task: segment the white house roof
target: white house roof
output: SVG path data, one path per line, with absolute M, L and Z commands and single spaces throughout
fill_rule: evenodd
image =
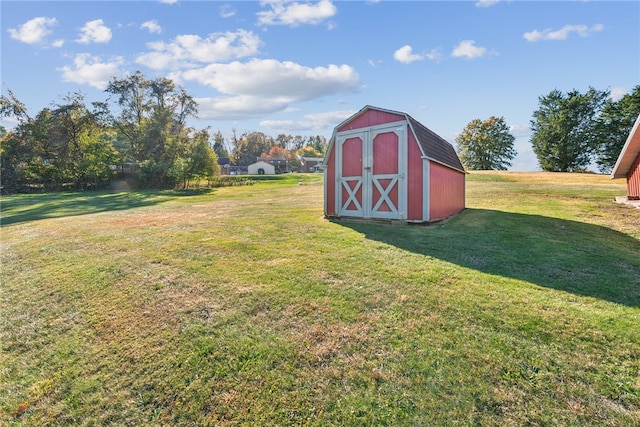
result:
M 272 168 L 275 166 L 262 160 L 259 161 L 258 161 L 249 165 L 250 166 L 260 166 L 264 165 Z
M 635 122 L 633 127 L 619 156 L 611 174 L 611 178 L 625 178 L 632 167 L 633 163 L 640 153 L 640 114 Z

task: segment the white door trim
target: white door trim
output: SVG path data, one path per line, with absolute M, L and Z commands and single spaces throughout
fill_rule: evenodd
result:
M 336 158 L 336 212 L 338 216 L 350 216 L 366 218 L 407 219 L 407 183 L 406 174 L 407 140 L 407 121 L 400 121 L 340 132 L 336 134 L 335 154 Z M 379 134 L 394 132 L 398 138 L 398 159 L 397 174 L 373 174 L 374 150 L 373 142 Z M 362 171 L 360 177 L 342 177 L 343 155 L 343 143 L 350 138 L 359 138 L 362 142 Z M 393 204 L 389 197 L 390 193 L 396 185 L 398 195 L 397 206 Z M 373 207 L 373 190 L 374 186 L 381 196 Z M 355 196 L 359 188 L 362 192 L 362 203 L 360 204 Z M 385 201 L 390 210 L 385 212 L 379 210 Z M 343 187 L 347 194 L 347 199 L 342 201 Z M 357 209 L 344 209 L 353 203 Z M 386 186 L 382 185 L 383 180 L 390 180 Z M 351 184 L 355 181 L 355 185 Z

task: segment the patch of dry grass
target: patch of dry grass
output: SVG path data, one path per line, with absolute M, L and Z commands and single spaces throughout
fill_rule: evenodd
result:
M 561 175 L 474 172 L 468 176 L 468 210 L 448 221 L 427 227 L 328 222 L 322 216 L 322 177 L 296 175 L 249 186 L 178 195 L 160 195 L 117 196 L 118 209 L 96 209 L 82 215 L 89 200 L 74 204 L 72 195 L 60 201 L 69 215 L 60 215 L 48 204 L 45 215 L 27 205 L 30 197 L 13 199 L 2 217 L 17 219 L 2 227 L 2 284 L 0 295 L 0 420 L 7 425 L 469 425 L 635 425 L 640 423 L 640 240 L 637 227 L 640 211 L 611 203 L 614 196 L 624 193 L 624 185 L 598 175 Z

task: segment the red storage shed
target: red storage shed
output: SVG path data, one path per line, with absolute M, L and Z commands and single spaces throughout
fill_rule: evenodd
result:
M 631 131 L 613 169 L 611 176 L 613 178 L 626 178 L 627 182 L 627 200 L 640 200 L 640 114 L 635 122 Z
M 405 113 L 368 106 L 364 108 L 340 124 L 334 129 L 324 161 L 325 189 L 324 213 L 327 218 L 354 218 L 396 220 L 410 222 L 428 222 L 444 219 L 465 209 L 465 170 L 451 144 Z

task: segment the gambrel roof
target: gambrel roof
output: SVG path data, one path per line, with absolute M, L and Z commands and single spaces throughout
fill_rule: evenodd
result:
M 612 171 L 611 178 L 626 178 L 635 160 L 640 154 L 640 114 L 635 122 L 631 131 Z
M 464 172 L 464 168 L 452 144 L 447 141 L 407 114 L 404 114 L 409 122 L 415 136 L 425 156 L 437 162 L 457 170 Z
M 335 129 L 330 141 L 330 147 L 334 142 L 337 130 L 369 110 L 375 110 L 401 116 L 407 121 L 412 132 L 422 151 L 422 155 L 428 159 L 436 162 L 456 170 L 466 173 L 462 164 L 452 144 L 432 131 L 412 117 L 406 113 L 367 105 L 359 111 L 338 125 Z

